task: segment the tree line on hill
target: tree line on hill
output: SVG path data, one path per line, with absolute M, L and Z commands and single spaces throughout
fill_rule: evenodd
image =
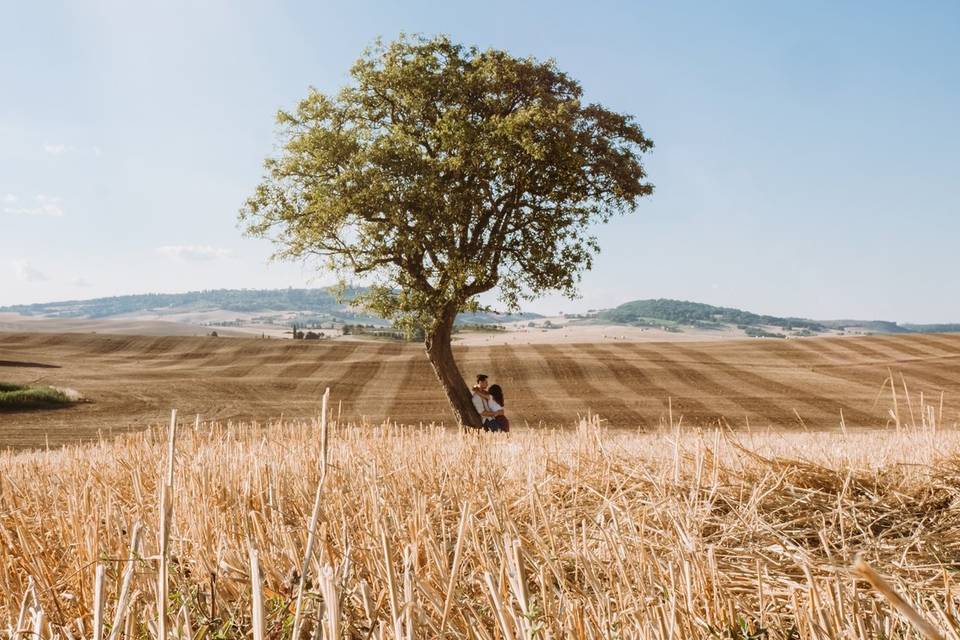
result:
M 216 289 L 173 294 L 154 293 L 108 297 L 85 300 L 75 300 L 0 307 L 0 312 L 18 313 L 22 315 L 67 318 L 104 319 L 120 315 L 149 312 L 164 313 L 192 312 L 219 310 L 243 313 L 272 312 L 296 312 L 321 318 L 324 322 L 337 321 L 353 324 L 385 324 L 382 318 L 352 306 L 351 302 L 366 289 L 359 287 L 349 287 L 342 292 L 339 299 L 333 290 L 328 288 L 248 289 Z M 458 318 L 458 324 L 486 324 L 541 317 L 532 313 L 502 314 L 489 311 L 463 312 Z M 233 321 L 210 323 L 219 326 L 231 326 Z
M 831 331 L 845 331 L 851 329 L 871 333 L 911 333 L 960 332 L 960 323 L 934 324 L 900 324 L 891 321 L 833 320 L 812 320 L 803 318 L 762 315 L 735 308 L 721 307 L 700 303 L 669 299 L 651 299 L 628 302 L 612 309 L 602 310 L 593 315 L 592 320 L 616 324 L 645 325 L 655 325 L 662 322 L 706 328 L 719 328 L 725 325 L 733 325 L 757 337 L 785 337 L 764 331 L 758 327 L 771 326 L 794 332 L 798 335 L 809 335 Z
M 806 329 L 812 331 L 826 331 L 827 327 L 819 322 L 798 318 L 784 318 L 766 315 L 761 315 L 734 308 L 718 307 L 701 303 L 668 299 L 653 299 L 628 302 L 613 309 L 604 310 L 597 313 L 598 319 L 614 323 L 631 324 L 642 324 L 650 320 L 655 320 L 695 326 L 706 326 L 727 324 L 750 326 L 777 326 L 788 330 L 797 329 Z

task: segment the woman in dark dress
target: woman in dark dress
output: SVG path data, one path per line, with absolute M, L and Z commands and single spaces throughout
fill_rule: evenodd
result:
M 504 398 L 502 388 L 497 384 L 489 386 L 489 393 L 491 397 L 491 409 L 497 413 L 495 420 L 498 425 L 497 431 L 509 432 L 510 428 L 510 423 L 504 413 Z

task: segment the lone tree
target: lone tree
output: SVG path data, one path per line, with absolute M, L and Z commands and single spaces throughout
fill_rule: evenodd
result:
M 249 235 L 271 238 L 279 247 L 274 257 L 289 259 L 322 258 L 324 267 L 344 276 L 352 273 L 372 283 L 358 303 L 407 329 L 422 329 L 427 355 L 460 424 L 481 425 L 453 356 L 451 334 L 458 312 L 478 308 L 477 296 L 494 289 L 508 310 L 551 290 L 574 298 L 582 270 L 589 269 L 599 248 L 589 226 L 634 209 L 640 197 L 652 194 L 640 157 L 654 146 L 631 116 L 581 102 L 582 88 L 553 63 L 514 57 L 503 51 L 466 48 L 442 36 L 433 38 L 407 37 L 367 49 L 351 70 L 353 82 L 334 96 L 311 90 L 293 111 L 279 111 L 281 152 L 265 161 L 265 177 L 240 212 L 241 223 Z

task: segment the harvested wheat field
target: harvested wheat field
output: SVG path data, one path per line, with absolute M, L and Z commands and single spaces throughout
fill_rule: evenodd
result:
M 836 429 L 843 421 L 848 428 L 883 426 L 891 421 L 886 404 L 876 399 L 891 397 L 885 382 L 892 372 L 898 389 L 906 385 L 914 395 L 936 403 L 943 423 L 957 422 L 960 411 L 960 334 L 794 340 L 749 340 L 691 343 L 550 344 L 454 347 L 464 376 L 483 371 L 504 386 L 513 425 L 569 426 L 579 413 L 598 412 L 612 427 L 649 429 L 682 419 L 684 425 L 715 426 L 719 419 L 733 427 Z M 329 386 L 343 420 L 416 424 L 451 420 L 445 401 L 420 346 L 386 342 L 337 341 L 317 343 L 239 338 L 111 336 L 95 334 L 0 333 L 0 380 L 17 383 L 38 381 L 76 389 L 93 402 L 58 411 L 0 414 L 0 443 L 5 447 L 56 445 L 158 424 L 174 405 L 184 414 L 200 414 L 204 420 L 264 420 L 316 416 L 322 391 Z
M 867 433 L 725 432 L 681 428 L 646 434 L 607 430 L 594 421 L 569 430 L 468 435 L 435 427 L 321 426 L 317 421 L 225 426 L 187 421 L 172 440 L 160 429 L 57 450 L 0 455 L 0 555 L 0 620 L 9 634 L 42 638 L 479 638 L 625 638 L 832 639 L 914 638 L 907 614 L 950 638 L 959 638 L 957 560 L 960 555 L 960 431 L 930 422 Z M 904 597 L 903 614 L 892 607 L 890 598 L 850 572 L 857 554 Z M 936 412 L 914 402 L 914 410 L 932 419 Z

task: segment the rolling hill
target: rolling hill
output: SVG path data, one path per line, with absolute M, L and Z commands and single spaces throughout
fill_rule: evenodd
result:
M 893 321 L 833 320 L 814 320 L 803 318 L 762 315 L 739 309 L 671 299 L 648 299 L 628 302 L 611 309 L 602 310 L 584 320 L 614 324 L 645 326 L 663 325 L 690 326 L 705 329 L 718 329 L 733 325 L 743 330 L 749 335 L 753 332 L 759 335 L 765 334 L 770 337 L 785 337 L 785 333 L 770 333 L 767 329 L 774 328 L 800 335 L 822 334 L 838 332 L 871 333 L 931 333 L 960 332 L 960 324 L 899 324 Z
M 616 428 L 654 430 L 683 416 L 683 425 L 713 427 L 723 420 L 734 426 L 834 429 L 843 421 L 847 427 L 883 427 L 891 422 L 887 401 L 877 403 L 877 396 L 892 370 L 896 378 L 902 420 L 927 413 L 916 405 L 922 394 L 935 406 L 939 424 L 954 425 L 960 417 L 960 335 L 903 335 L 832 337 L 809 340 L 737 340 L 691 343 L 671 342 L 484 345 L 453 347 L 464 376 L 483 371 L 504 388 L 513 425 L 573 426 L 578 416 L 595 411 Z M 322 394 L 329 386 L 334 407 L 348 420 L 380 424 L 384 419 L 407 424 L 451 421 L 450 409 L 421 345 L 385 341 L 303 341 L 236 338 L 83 334 L 0 333 L 0 378 L 15 384 L 37 383 L 76 389 L 91 401 L 65 410 L 0 414 L 0 441 L 7 447 L 55 446 L 159 423 L 175 406 L 185 415 L 226 422 L 316 416 Z M 909 388 L 914 404 L 909 415 L 901 387 Z
M 246 325 L 288 327 L 293 323 L 317 327 L 329 327 L 347 324 L 360 324 L 384 327 L 390 323 L 349 304 L 362 289 L 348 289 L 340 299 L 328 288 L 301 289 L 220 289 L 168 294 L 154 293 L 0 307 L 0 313 L 13 313 L 32 318 L 71 320 L 161 320 L 207 326 L 234 328 Z M 753 337 L 776 337 L 842 334 L 892 334 L 960 332 L 960 324 L 905 324 L 884 320 L 820 320 L 759 314 L 735 308 L 671 299 L 646 299 L 627 302 L 616 307 L 582 315 L 567 315 L 567 320 L 574 323 L 666 328 L 670 331 L 681 332 L 686 328 L 734 330 Z M 544 317 L 534 313 L 501 314 L 490 312 L 461 314 L 458 323 L 472 325 L 495 324 L 533 320 Z
M 168 294 L 154 293 L 0 307 L 0 312 L 13 313 L 25 316 L 68 319 L 113 319 L 146 314 L 174 319 L 178 316 L 195 316 L 221 311 L 221 316 L 235 314 L 239 317 L 261 316 L 258 320 L 288 325 L 291 321 L 302 324 L 337 323 L 388 325 L 383 319 L 352 306 L 351 302 L 362 289 L 358 288 L 347 289 L 339 299 L 330 288 L 299 289 L 220 289 Z M 538 314 L 527 313 L 513 314 L 501 314 L 489 312 L 461 314 L 460 323 L 484 324 L 536 318 Z

